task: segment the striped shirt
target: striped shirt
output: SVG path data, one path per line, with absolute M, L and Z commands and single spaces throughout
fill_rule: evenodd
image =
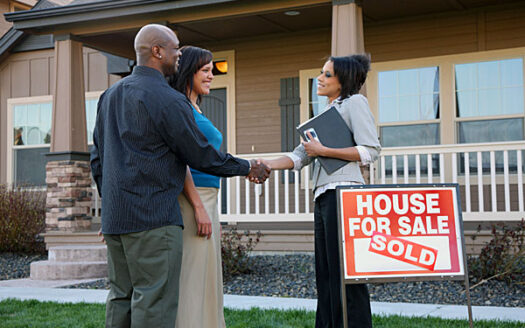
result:
M 136 66 L 131 75 L 114 84 L 98 100 L 97 117 L 93 137 L 94 144 L 91 154 L 91 163 L 92 173 L 102 200 L 102 233 L 107 234 L 122 234 L 149 230 L 169 225 L 184 226 L 177 198 L 183 188 L 187 165 L 207 173 L 224 177 L 249 174 L 249 162 L 218 151 L 210 145 L 195 123 L 191 107 L 185 96 L 171 88 L 159 71 L 145 66 Z

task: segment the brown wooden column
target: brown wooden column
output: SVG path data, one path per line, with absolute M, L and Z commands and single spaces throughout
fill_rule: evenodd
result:
M 77 41 L 70 35 L 55 36 L 55 79 L 53 103 L 53 115 L 50 152 L 46 169 L 47 197 L 46 230 L 79 231 L 89 230 L 91 226 L 90 208 L 91 204 L 91 180 L 89 162 L 89 155 L 87 147 L 84 86 L 83 47 L 82 43 Z
M 357 53 L 364 53 L 364 43 L 363 24 L 362 9 L 356 2 L 356 0 L 333 0 L 332 33 L 332 42 L 331 53 L 335 56 L 342 56 Z
M 53 104 L 53 116 L 51 146 L 50 152 L 67 152 L 72 151 L 87 152 L 86 120 L 85 113 L 85 99 L 83 57 L 83 47 L 82 43 L 72 40 L 70 36 L 62 36 L 55 39 L 55 86 Z
M 358 4 L 356 0 L 333 0 L 332 33 L 332 41 L 331 52 L 333 56 L 343 56 L 358 53 L 365 53 L 364 44 L 363 17 L 362 9 Z M 369 183 L 370 179 L 370 172 L 368 164 L 367 166 L 361 166 L 361 171 L 366 183 Z M 364 84 L 360 91 L 360 93 L 366 96 L 366 87 Z

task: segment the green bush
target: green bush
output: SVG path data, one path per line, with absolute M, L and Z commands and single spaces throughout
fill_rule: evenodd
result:
M 523 283 L 525 279 L 525 222 L 523 219 L 517 225 L 512 227 L 502 222 L 497 224 L 491 224 L 491 230 L 492 240 L 485 245 L 477 257 L 471 256 L 468 262 L 470 276 L 473 281 L 478 283 L 489 279 L 503 280 L 509 283 L 514 282 Z M 482 228 L 478 226 L 478 231 Z
M 251 237 L 249 229 L 243 232 L 245 233 L 239 233 L 236 227 L 230 227 L 232 228 L 222 230 L 221 241 L 221 249 L 222 261 L 223 275 L 226 279 L 232 276 L 250 272 L 251 260 L 249 254 L 255 247 L 259 241 L 261 236 L 260 231 L 256 233 L 255 238 Z
M 45 192 L 41 191 L 32 191 L 26 188 L 16 187 L 8 187 L 4 185 L 0 185 L 0 252 L 27 253 L 31 254 L 36 253 L 44 253 L 46 248 L 42 238 L 38 235 L 45 231 L 45 213 L 46 209 L 45 204 Z

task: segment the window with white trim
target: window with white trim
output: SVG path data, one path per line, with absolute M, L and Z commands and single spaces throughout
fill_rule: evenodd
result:
M 440 131 L 439 66 L 399 70 L 385 71 L 378 72 L 378 104 L 380 139 L 383 147 L 418 146 L 423 145 L 435 145 L 440 143 Z M 415 156 L 409 156 L 409 173 L 415 172 Z M 437 155 L 433 160 L 433 172 L 439 172 L 439 163 Z M 387 173 L 392 174 L 391 158 L 388 158 L 385 164 Z M 419 162 L 422 170 L 427 170 L 427 160 Z M 398 167 L 398 173 L 402 173 L 403 167 Z
M 524 140 L 524 92 L 523 69 L 523 57 L 499 60 L 460 64 L 454 66 L 456 105 L 456 134 L 458 143 L 474 143 L 495 142 Z M 501 152 L 496 152 L 496 171 L 503 171 L 503 156 Z M 509 155 L 509 167 L 511 171 L 516 169 L 516 153 L 512 151 Z M 490 158 L 488 153 L 483 153 L 483 171 L 490 171 Z M 476 158 L 471 155 L 470 162 L 470 171 L 477 172 Z M 463 159 L 460 170 L 464 171 Z
M 15 104 L 12 107 L 12 118 L 13 116 L 11 140 L 13 172 L 13 182 L 19 185 L 41 185 L 45 184 L 45 165 L 46 161 L 45 154 L 49 152 L 49 145 L 51 140 L 52 102 L 43 102 L 41 103 Z

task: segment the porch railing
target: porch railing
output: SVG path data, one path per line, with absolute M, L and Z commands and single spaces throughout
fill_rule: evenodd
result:
M 371 183 L 417 183 L 459 183 L 462 200 L 464 220 L 519 220 L 525 216 L 524 207 L 523 180 L 523 155 L 525 148 L 525 141 L 514 141 L 516 142 L 440 145 L 431 146 L 384 148 L 381 154 L 378 165 L 378 172 L 371 176 Z M 413 167 L 408 163 L 410 158 L 414 161 Z M 426 167 L 425 171 L 420 167 L 423 162 Z M 432 171 L 437 167 L 437 172 Z
M 386 184 L 459 183 L 464 221 L 515 221 L 525 217 L 523 185 L 523 158 L 525 150 L 525 141 L 501 143 L 463 144 L 407 147 L 383 148 L 379 160 L 370 166 L 370 184 Z M 313 201 L 312 184 L 310 180 L 311 168 L 307 167 L 300 172 L 291 170 L 273 171 L 269 179 L 262 185 L 256 185 L 249 182 L 243 177 L 236 177 L 222 180 L 219 196 L 219 212 L 221 222 L 304 222 L 313 221 Z M 285 153 L 266 153 L 237 155 L 245 159 L 258 158 L 272 159 L 281 156 Z M 92 213 L 99 213 L 101 201 L 94 191 Z

